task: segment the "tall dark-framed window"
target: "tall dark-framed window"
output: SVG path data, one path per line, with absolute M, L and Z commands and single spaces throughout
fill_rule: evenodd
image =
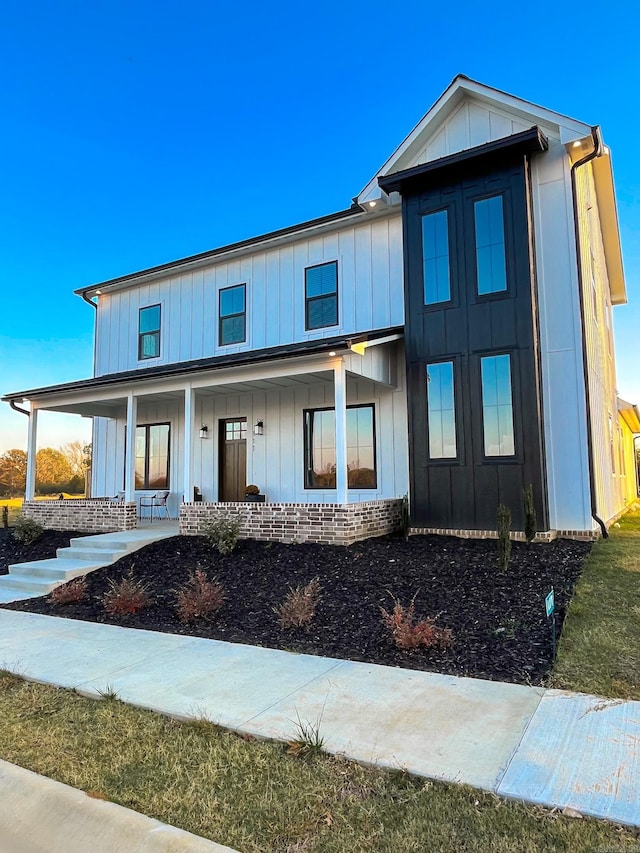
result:
M 335 409 L 310 409 L 304 411 L 305 489 L 336 489 L 336 452 Z M 348 406 L 346 415 L 347 473 L 348 489 L 377 489 L 377 476 L 375 443 L 375 414 L 373 404 Z
M 220 346 L 244 342 L 246 338 L 246 284 L 235 285 L 219 290 L 219 317 L 218 340 Z
M 478 200 L 474 202 L 474 215 L 477 282 L 477 292 L 479 296 L 502 292 L 507 290 L 507 281 L 503 198 L 501 194 Z
M 158 357 L 160 353 L 161 304 L 157 304 L 139 309 L 139 328 L 138 357 L 140 360 L 150 358 Z
M 455 407 L 454 364 L 452 360 L 426 364 L 428 445 L 430 459 L 457 459 L 456 416 Z
M 169 489 L 170 449 L 170 423 L 165 423 L 140 425 L 136 427 L 135 452 L 135 489 Z
M 305 328 L 309 330 L 331 326 L 338 324 L 338 267 L 337 260 L 305 269 Z
M 448 211 L 444 209 L 422 215 L 422 242 L 423 266 L 424 304 L 429 305 L 450 301 L 451 297 L 448 222 Z
M 484 455 L 488 457 L 515 456 L 515 443 L 511 372 L 511 356 L 507 354 L 494 355 L 480 358 L 481 372 Z

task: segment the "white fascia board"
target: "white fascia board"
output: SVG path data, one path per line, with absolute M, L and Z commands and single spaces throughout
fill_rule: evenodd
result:
M 612 305 L 626 304 L 627 298 L 617 208 L 611 158 L 608 150 L 605 145 L 605 152 L 593 161 L 593 173 L 601 226 Z
M 558 135 L 563 144 L 585 136 L 590 133 L 591 126 L 584 123 L 477 82 L 463 76 L 458 76 L 423 117 L 363 189 L 356 199 L 358 204 L 363 204 L 381 197 L 382 192 L 378 186 L 378 177 L 384 176 L 392 172 L 396 162 L 414 149 L 418 150 L 438 126 L 467 98 L 505 109 L 514 116 L 533 125 L 538 124 Z

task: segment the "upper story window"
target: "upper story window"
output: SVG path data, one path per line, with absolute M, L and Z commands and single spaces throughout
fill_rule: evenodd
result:
M 308 268 L 305 271 L 305 328 L 309 330 L 321 328 L 338 324 L 338 266 L 336 261 Z
M 219 332 L 218 336 L 219 346 L 244 342 L 246 338 L 246 286 L 243 284 L 222 289 L 219 293 Z
M 515 456 L 515 444 L 511 377 L 511 356 L 506 354 L 481 358 L 482 407 L 485 457 Z
M 305 488 L 310 489 L 336 488 L 336 446 L 335 409 L 317 409 L 304 411 L 305 484 Z M 373 489 L 377 487 L 377 479 L 375 455 L 375 437 L 374 406 L 369 404 L 347 407 L 346 419 L 347 469 L 348 489 Z
M 144 359 L 158 357 L 160 354 L 160 338 L 161 308 L 160 304 L 139 309 L 139 326 L 138 359 Z
M 424 292 L 424 304 L 428 305 L 451 301 L 448 223 L 448 210 L 441 210 L 436 212 L 427 214 L 422 217 L 422 237 Z
M 477 274 L 477 295 L 486 295 L 506 291 L 507 287 L 504 220 L 502 195 L 498 195 L 474 202 L 475 234 Z
M 434 459 L 451 459 L 457 457 L 453 361 L 427 364 L 427 403 L 429 458 Z

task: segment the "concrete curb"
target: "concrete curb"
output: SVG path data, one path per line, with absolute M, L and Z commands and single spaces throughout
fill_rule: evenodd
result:
M 84 792 L 0 760 L 0 836 L 3 853 L 88 853 L 130 853 L 238 853 L 229 848 L 148 817 L 114 803 L 90 797 Z

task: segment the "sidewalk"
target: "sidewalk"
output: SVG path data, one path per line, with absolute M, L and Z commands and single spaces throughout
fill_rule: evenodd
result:
M 296 720 L 318 725 L 327 750 L 361 761 L 443 780 L 464 783 L 503 795 L 640 827 L 640 702 L 609 700 L 581 694 L 421 672 L 158 633 L 1 610 L 0 615 L 0 667 L 41 682 L 73 688 L 94 698 L 109 685 L 123 701 L 180 718 L 204 717 L 223 726 L 262 737 L 286 740 L 295 736 Z

